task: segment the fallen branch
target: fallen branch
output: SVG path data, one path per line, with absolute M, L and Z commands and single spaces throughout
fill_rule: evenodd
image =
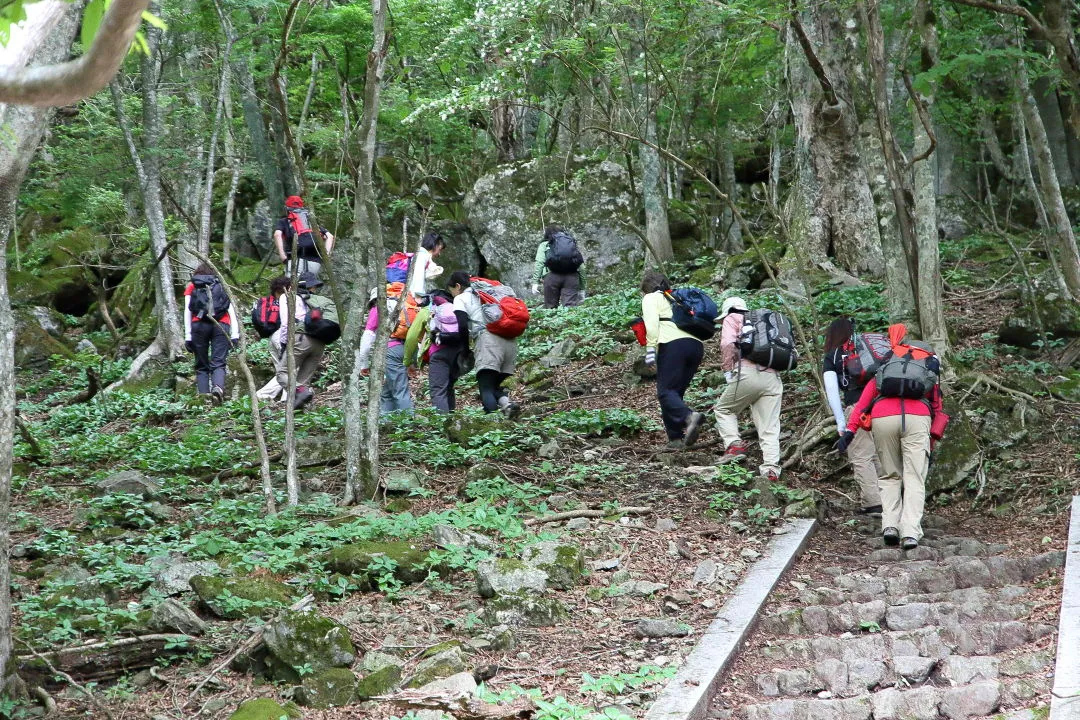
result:
M 535 713 L 535 706 L 532 700 L 526 696 L 521 696 L 505 704 L 492 704 L 481 701 L 468 693 L 446 694 L 435 695 L 418 691 L 404 691 L 391 696 L 378 696 L 371 700 L 383 701 L 409 709 L 423 709 L 436 710 L 450 714 L 459 720 L 507 720 L 532 718 Z
M 1010 395 L 1027 400 L 1034 404 L 1038 403 L 1037 399 L 1028 393 L 1005 386 L 993 379 L 983 373 L 978 373 L 974 376 L 974 380 L 968 391 L 968 395 L 976 389 L 980 384 L 984 384 L 990 387 Z
M 85 695 L 94 707 L 110 720 L 115 720 L 114 715 L 104 706 L 100 703 L 90 690 L 78 682 L 69 674 L 59 669 L 45 656 L 23 641 L 19 640 L 30 652 L 32 658 L 42 661 L 53 674 L 62 678 L 73 687 Z M 43 689 L 39 687 L 44 695 L 43 702 L 48 712 L 49 702 L 53 700 Z M 55 702 L 52 702 L 52 710 L 55 710 Z
M 524 526 L 532 526 L 576 518 L 603 518 L 615 515 L 646 515 L 654 512 L 652 507 L 647 506 L 643 507 L 619 507 L 612 510 L 583 509 L 563 512 L 541 517 L 530 518 L 524 521 Z
M 204 679 L 190 692 L 188 702 L 182 707 L 187 707 L 194 702 L 199 691 L 204 687 L 220 672 L 228 667 L 240 654 L 252 652 L 262 644 L 264 631 L 266 625 L 262 625 L 254 631 L 250 636 L 240 643 L 232 653 L 210 671 Z M 314 603 L 314 595 L 306 595 L 287 609 L 291 611 L 299 612 L 310 608 Z

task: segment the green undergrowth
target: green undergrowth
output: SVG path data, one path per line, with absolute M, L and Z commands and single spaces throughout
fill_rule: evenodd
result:
M 562 339 L 571 338 L 579 341 L 570 359 L 583 359 L 600 356 L 617 349 L 620 343 L 633 339 L 627 328 L 632 319 L 640 315 L 640 293 L 635 289 L 625 289 L 607 293 L 587 296 L 580 306 L 550 309 L 536 308 L 531 310 L 531 320 L 525 333 L 519 340 L 519 363 L 534 360 L 546 354 Z

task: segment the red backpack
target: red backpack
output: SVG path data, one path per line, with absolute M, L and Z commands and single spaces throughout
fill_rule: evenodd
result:
M 288 209 L 287 217 L 294 234 L 295 241 L 298 247 L 305 249 L 315 248 L 315 241 L 309 220 L 308 211 L 303 208 Z
M 531 316 L 524 301 L 517 297 L 512 288 L 497 281 L 476 277 L 471 278 L 473 290 L 481 301 L 482 310 L 488 331 L 495 335 L 509 339 L 518 338 L 525 330 Z
M 280 328 L 280 312 L 278 300 L 271 296 L 257 298 L 251 316 L 252 324 L 257 334 L 262 338 L 268 338 Z

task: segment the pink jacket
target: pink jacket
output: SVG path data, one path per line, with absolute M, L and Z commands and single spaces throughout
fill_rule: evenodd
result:
M 854 433 L 860 428 L 860 418 L 873 403 L 871 411 L 871 418 L 895 416 L 900 414 L 923 416 L 932 416 L 942 411 L 942 399 L 939 387 L 935 386 L 929 399 L 929 404 L 920 400 L 907 400 L 899 398 L 879 397 L 875 380 L 870 381 L 864 389 L 860 398 L 855 404 L 849 417 L 848 429 Z

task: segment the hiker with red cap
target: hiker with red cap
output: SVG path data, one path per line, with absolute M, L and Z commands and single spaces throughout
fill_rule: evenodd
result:
M 942 409 L 942 400 L 939 382 L 940 362 L 928 344 L 906 339 L 906 326 L 894 323 L 888 330 L 891 352 L 866 386 L 850 414 L 846 430 L 834 446 L 839 452 L 846 452 L 860 428 L 870 429 L 882 470 L 879 486 L 882 509 L 882 537 L 886 546 L 900 545 L 904 550 L 916 549 L 922 536 L 921 524 L 925 500 L 925 483 L 933 443 L 941 438 L 948 420 Z
M 311 225 L 310 214 L 304 206 L 304 202 L 299 196 L 293 195 L 285 199 L 286 215 L 278 220 L 273 235 L 273 240 L 279 257 L 286 266 L 286 274 L 291 276 L 292 268 L 290 261 L 295 248 L 300 273 L 310 273 L 317 276 L 321 272 L 322 261 Z M 325 228 L 320 226 L 319 230 L 323 237 L 326 252 L 331 254 L 335 237 Z

